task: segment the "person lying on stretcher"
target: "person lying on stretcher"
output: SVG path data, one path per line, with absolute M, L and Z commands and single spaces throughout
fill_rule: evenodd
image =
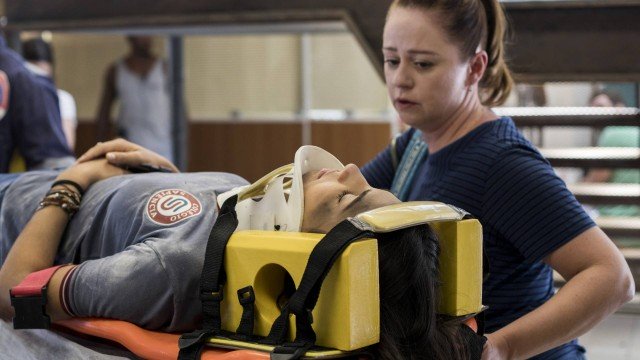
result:
M 248 184 L 237 175 L 222 173 L 179 173 L 174 165 L 160 156 L 135 144 L 120 139 L 96 145 L 81 157 L 75 165 L 62 172 L 34 172 L 17 175 L 0 175 L 0 295 L 0 314 L 7 322 L 13 315 L 9 294 L 10 289 L 31 273 L 60 264 L 67 264 L 56 271 L 48 285 L 48 313 L 54 321 L 71 317 L 103 317 L 124 320 L 149 329 L 171 332 L 189 331 L 199 326 L 201 310 L 198 287 L 206 243 L 218 210 L 217 195 Z M 438 301 L 438 240 L 427 224 L 379 235 L 380 303 L 380 341 L 371 351 L 379 358 L 387 359 L 428 357 L 444 359 L 469 358 L 468 328 L 457 321 L 448 321 L 434 312 Z M 354 164 L 345 166 L 323 150 L 312 147 L 302 165 L 290 175 L 294 183 L 286 205 L 270 206 L 247 203 L 245 217 L 239 203 L 239 228 L 287 231 L 326 232 L 343 219 L 371 209 L 399 202 L 390 192 L 370 187 Z M 171 173 L 132 174 L 126 170 L 142 166 L 169 169 Z

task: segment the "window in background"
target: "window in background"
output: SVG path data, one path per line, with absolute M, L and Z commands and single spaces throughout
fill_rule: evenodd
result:
M 337 119 L 341 118 L 374 120 L 388 118 L 389 105 L 385 84 L 353 35 L 349 33 L 342 34 L 317 34 L 311 36 L 311 62 L 310 66 L 312 70 L 310 102 L 312 113 L 316 117 L 321 116 L 323 110 L 329 120 L 332 116 Z
M 300 68 L 299 61 L 299 35 L 238 35 L 236 36 L 191 36 L 185 38 L 184 47 L 185 94 L 189 116 L 192 120 L 203 121 L 218 119 L 249 118 L 258 120 L 293 119 L 298 109 Z

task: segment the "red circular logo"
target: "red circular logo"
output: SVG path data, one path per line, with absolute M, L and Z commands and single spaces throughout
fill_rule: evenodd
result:
M 191 194 L 185 191 L 178 189 L 167 189 L 156 192 L 147 202 L 146 211 L 147 215 L 151 221 L 161 225 L 171 225 L 192 217 L 199 215 L 202 211 L 202 207 L 199 201 Z

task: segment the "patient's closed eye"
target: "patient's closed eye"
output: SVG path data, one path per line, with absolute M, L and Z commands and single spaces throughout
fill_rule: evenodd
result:
M 344 197 L 350 193 L 346 190 L 342 192 L 338 195 L 338 202 L 341 202 Z

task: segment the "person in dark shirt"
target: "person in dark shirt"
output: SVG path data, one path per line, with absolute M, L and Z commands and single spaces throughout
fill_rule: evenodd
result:
M 383 36 L 384 72 L 389 95 L 402 121 L 412 127 L 362 169 L 366 179 L 374 187 L 390 190 L 402 200 L 434 200 L 452 204 L 468 211 L 481 221 L 488 274 L 483 287 L 483 303 L 488 306 L 486 317 L 488 339 L 482 359 L 534 358 L 539 359 L 583 359 L 584 349 L 574 340 L 633 297 L 634 285 L 630 271 L 622 255 L 608 237 L 593 223 L 544 158 L 518 131 L 510 118 L 500 118 L 490 109 L 505 102 L 512 86 L 512 79 L 504 57 L 504 37 L 506 26 L 503 10 L 497 0 L 395 0 L 389 10 Z M 558 293 L 553 293 L 552 268 L 568 280 Z
M 71 165 L 75 159 L 74 155 L 68 145 L 62 127 L 55 86 L 50 78 L 33 74 L 25 67 L 23 59 L 16 53 L 7 47 L 5 40 L 0 36 L 0 173 L 8 172 L 12 158 L 16 152 L 22 157 L 28 170 L 39 169 L 51 169 Z

